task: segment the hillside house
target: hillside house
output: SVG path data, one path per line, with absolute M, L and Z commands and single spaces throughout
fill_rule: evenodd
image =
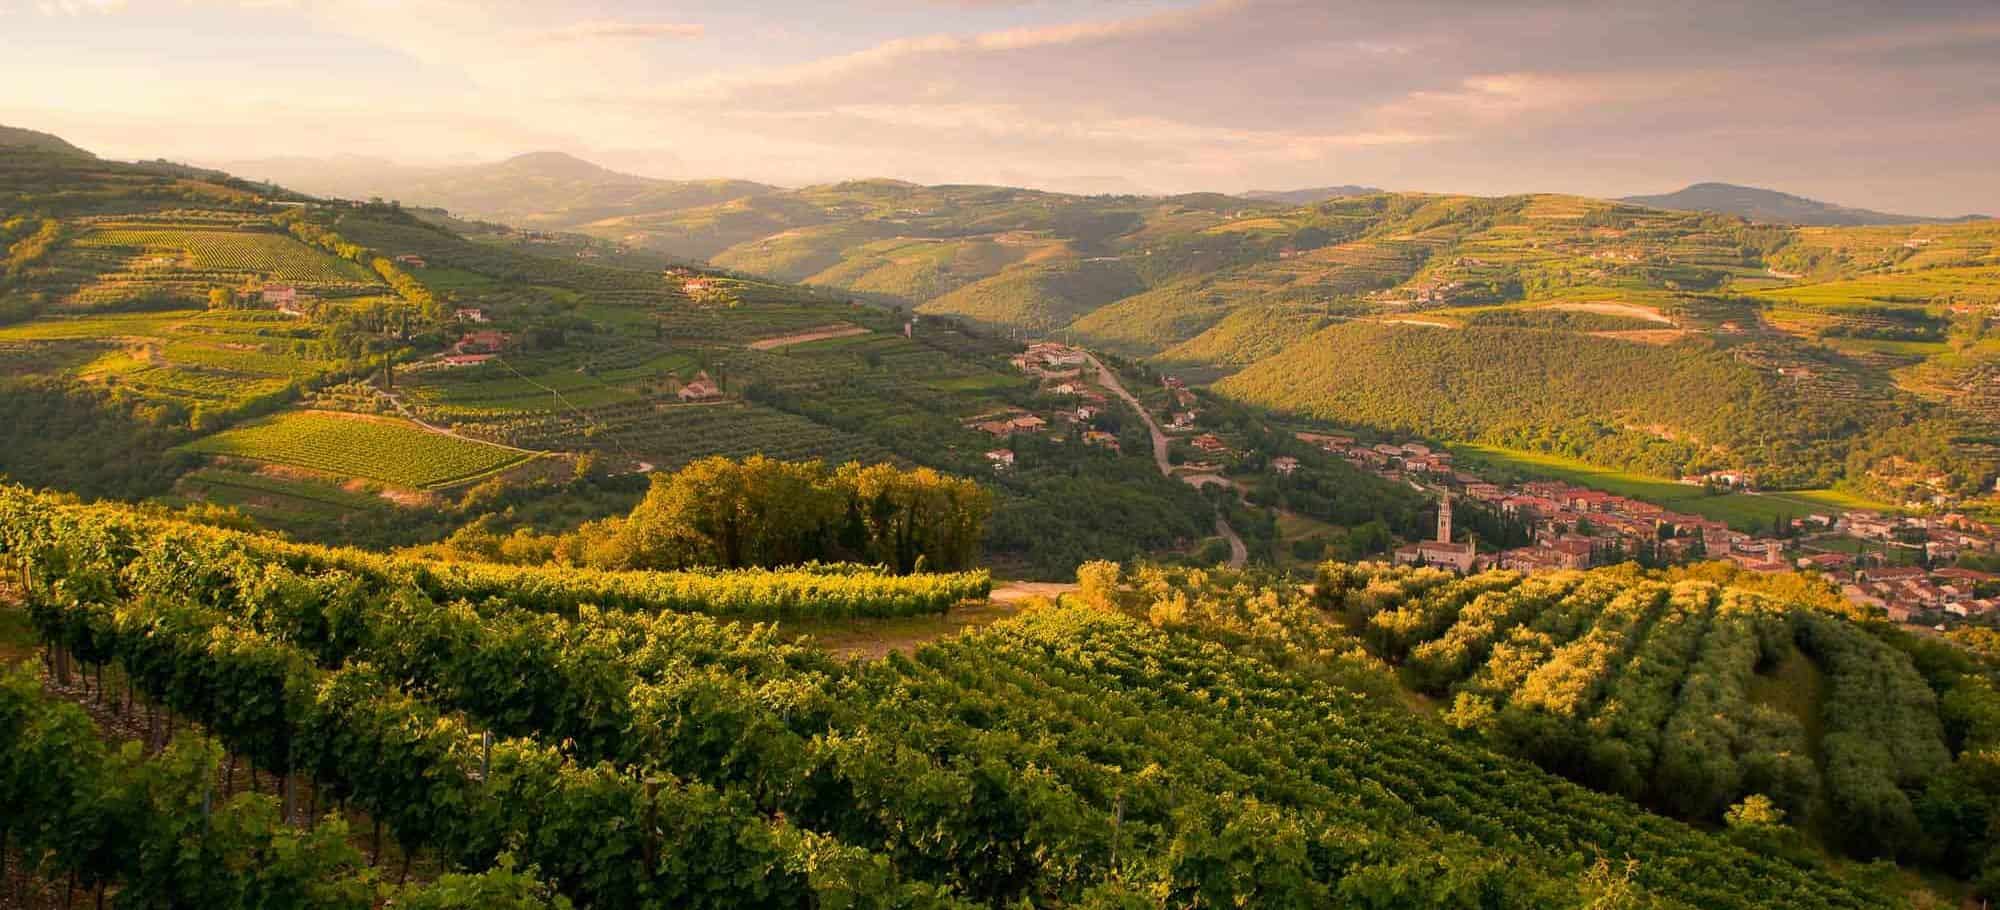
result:
M 1064 396 L 1075 396 L 1080 393 L 1080 389 L 1075 383 L 1065 382 L 1053 386 L 1049 391 L 1054 394 Z
M 260 299 L 263 304 L 270 305 L 282 308 L 296 306 L 298 299 L 297 288 L 290 284 L 268 283 L 261 287 Z
M 1301 462 L 1294 456 L 1279 456 L 1272 459 L 1270 463 L 1273 471 L 1282 476 L 1291 476 L 1298 468 Z
M 1013 418 L 1007 422 L 1011 430 L 1032 432 L 1047 427 L 1047 421 L 1036 415 L 1029 414 Z
M 481 365 L 493 359 L 495 355 L 482 353 L 483 354 L 452 354 L 443 356 L 440 361 L 446 368 L 460 368 Z
M 465 333 L 453 346 L 453 352 L 458 354 L 497 353 L 505 350 L 510 339 L 505 333 L 497 331 L 476 331 Z
M 1199 414 L 1194 411 L 1182 411 L 1173 413 L 1167 427 L 1173 430 L 1188 430 L 1193 428 Z
M 986 451 L 983 455 L 996 472 L 1007 470 L 1015 464 L 1016 457 L 1012 449 L 1002 449 Z
M 481 324 L 491 322 L 482 309 L 474 307 L 466 307 L 454 309 L 454 317 L 460 321 Z
M 682 386 L 676 394 L 681 402 L 691 402 L 712 400 L 722 397 L 722 392 L 719 386 L 706 371 L 699 371 L 692 380 Z
M 1114 452 L 1121 452 L 1121 447 L 1118 439 L 1114 434 L 1096 430 L 1088 430 L 1083 435 L 1083 441 L 1089 445 L 1107 448 Z
M 395 257 L 395 262 L 401 266 L 420 269 L 427 268 L 427 263 L 425 259 L 420 256 L 413 254 L 403 254 Z
M 1004 420 L 990 420 L 973 424 L 972 428 L 997 437 L 1005 437 L 1015 431 L 1010 421 Z
M 1095 418 L 1099 412 L 1098 408 L 1088 405 L 1077 407 L 1074 413 L 1075 419 L 1080 422 L 1086 422 Z
M 1214 454 L 1226 453 L 1229 447 L 1221 440 L 1213 434 L 1203 434 L 1192 439 L 1190 444 L 1197 449 L 1207 453 Z

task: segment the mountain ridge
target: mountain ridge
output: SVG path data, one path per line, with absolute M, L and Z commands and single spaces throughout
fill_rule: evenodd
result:
M 1954 217 L 1939 217 L 1898 214 L 1844 206 L 1771 189 L 1713 181 L 1697 182 L 1672 193 L 1623 196 L 1618 201 L 1671 210 L 1715 212 L 1736 215 L 1758 222 L 1795 224 L 1811 226 L 1845 226 L 1947 223 L 1981 220 L 1989 216 L 1971 214 Z
M 1299 205 L 1310 205 L 1333 199 L 1355 196 L 1374 195 L 1385 191 L 1377 187 L 1348 184 L 1278 190 L 1252 190 L 1237 194 L 1241 198 L 1260 201 L 1277 202 Z

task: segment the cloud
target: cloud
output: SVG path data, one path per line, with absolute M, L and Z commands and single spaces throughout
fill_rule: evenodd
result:
M 120 11 L 126 7 L 126 0 L 36 0 L 36 9 L 45 16 L 65 15 L 72 16 L 94 13 L 108 13 Z
M 1119 174 L 1164 190 L 1349 182 L 1422 189 L 1498 192 L 1543 189 L 1617 194 L 1715 176 L 1774 184 L 1888 210 L 2000 209 L 2000 176 L 1985 159 L 2000 139 L 1991 90 L 2000 83 L 2000 7 L 1987 0 L 1842 0 L 1772 0 L 1768 3 L 1527 0 L 1137 0 L 1083 4 L 1002 0 L 864 0 L 865 16 L 844 5 L 794 5 L 781 15 L 738 0 L 676 0 L 672 22 L 653 22 L 643 0 L 590 0 L 587 15 L 551 0 L 260 0 L 268 9 L 250 17 L 226 0 L 131 0 L 127 14 L 224 23 L 259 21 L 267 29 L 240 42 L 265 60 L 253 95 L 315 113 L 349 145 L 386 129 L 377 111 L 386 103 L 398 111 L 396 134 L 371 147 L 500 156 L 551 136 L 563 147 L 665 152 L 695 173 L 781 181 L 882 174 L 966 181 L 1008 174 Z M 300 154 L 322 151 L 319 127 L 288 137 L 207 98 L 231 96 L 237 69 L 197 75 L 188 49 L 105 39 L 124 23 L 69 17 L 115 6 L 118 0 L 15 0 L 61 40 L 25 40 L 13 65 L 0 58 L 0 79 L 52 88 L 16 106 L 169 125 L 178 114 L 204 124 L 201 142 L 298 143 Z M 360 52 L 329 50 L 337 37 Z
M 704 26 L 697 23 L 658 23 L 600 20 L 582 22 L 541 30 L 521 33 L 521 37 L 531 43 L 551 43 L 592 42 L 604 40 L 651 40 L 667 38 L 684 39 L 699 38 L 705 34 Z

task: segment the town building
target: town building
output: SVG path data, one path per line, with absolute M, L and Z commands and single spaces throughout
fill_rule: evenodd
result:
M 1441 494 L 1440 500 L 1436 540 L 1413 543 L 1396 549 L 1393 556 L 1394 564 L 1434 566 L 1464 573 L 1472 571 L 1477 560 L 1476 545 L 1470 542 L 1462 544 L 1452 541 L 1452 510 L 1450 493 Z

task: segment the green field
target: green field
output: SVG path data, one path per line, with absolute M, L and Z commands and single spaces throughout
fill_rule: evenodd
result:
M 519 464 L 533 455 L 508 448 L 436 434 L 407 421 L 318 411 L 300 411 L 278 415 L 191 442 L 184 448 L 197 453 L 231 456 L 303 467 L 336 475 L 362 477 L 415 488 L 437 489 L 464 483 Z
M 1480 444 L 1465 444 L 1452 447 L 1461 457 L 1524 475 L 1559 480 L 1656 504 L 1678 511 L 1723 521 L 1740 530 L 1768 530 L 1776 518 L 1801 517 L 1810 512 L 1829 510 L 1895 510 L 1893 505 L 1843 491 L 1831 489 L 1711 495 L 1705 488 L 1648 476 L 1606 469 L 1564 457 Z M 1471 463 L 1464 466 L 1478 472 Z

